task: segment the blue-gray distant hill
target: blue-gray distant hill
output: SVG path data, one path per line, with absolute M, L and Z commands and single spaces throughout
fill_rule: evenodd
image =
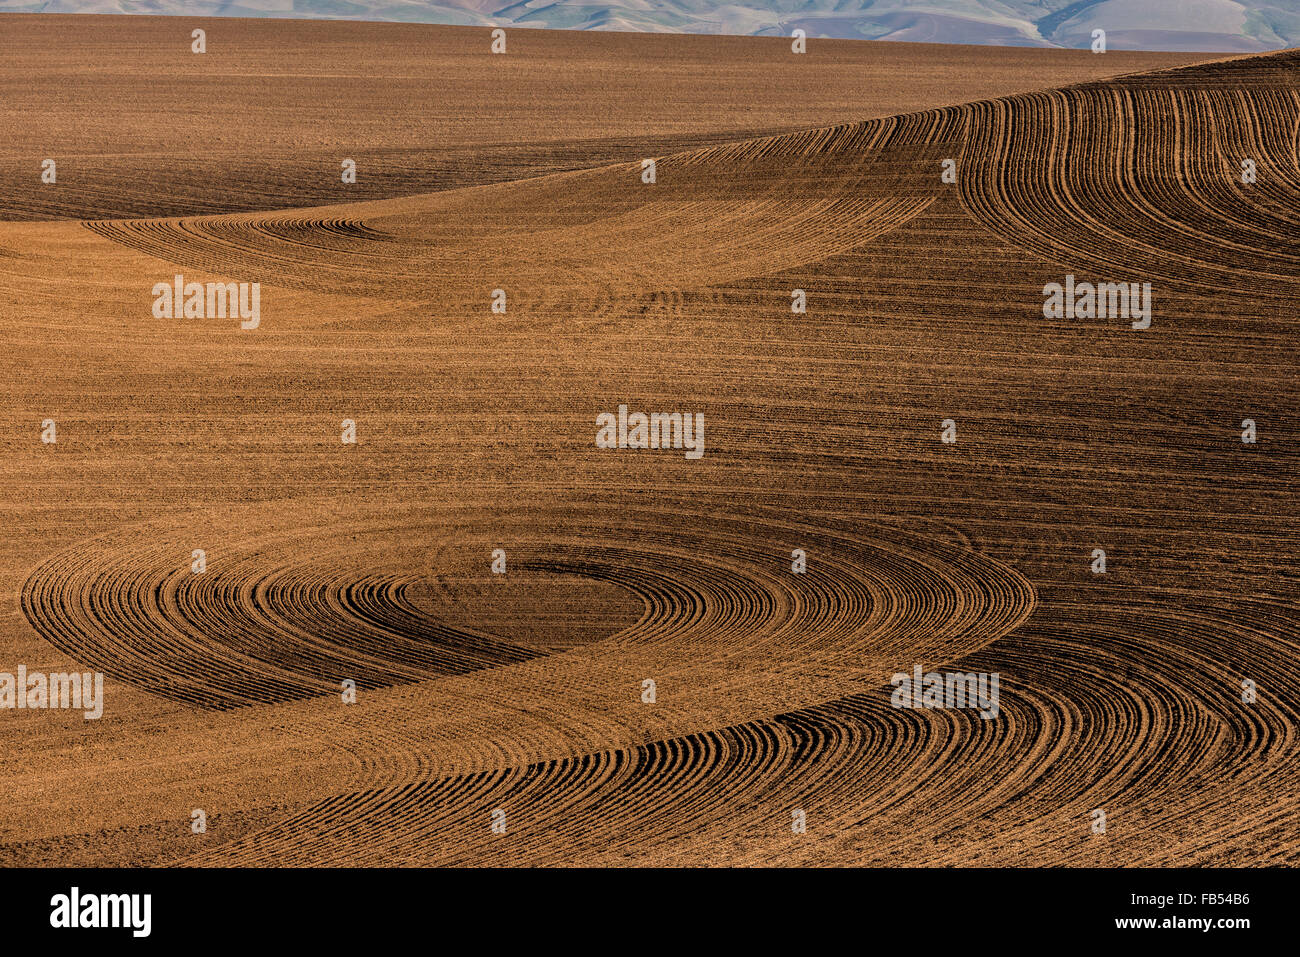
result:
M 1300 46 L 1300 2 L 1296 0 L 741 0 L 732 3 L 715 0 L 429 0 L 143 0 L 0 0 L 0 11 L 356 19 L 589 30 L 784 35 L 799 27 L 812 37 L 1079 48 L 1089 46 L 1093 29 L 1105 29 L 1109 48 L 1178 51 L 1248 52 Z

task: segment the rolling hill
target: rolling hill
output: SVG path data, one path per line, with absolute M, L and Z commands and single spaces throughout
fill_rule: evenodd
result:
M 489 53 L 481 27 L 209 19 L 208 58 L 185 53 L 189 26 L 165 17 L 0 17 L 0 125 L 9 193 L 0 227 L 0 515 L 0 669 L 105 674 L 102 717 L 51 708 L 0 711 L 0 861 L 14 865 L 1294 865 L 1300 858 L 1300 631 L 1296 305 L 1300 295 L 1300 93 L 1295 52 L 1238 58 L 826 42 L 821 57 L 793 58 L 786 40 L 528 31 L 504 58 Z M 703 415 L 707 452 L 600 446 L 596 424 L 619 407 Z M 1000 676 L 998 711 L 899 707 L 890 676 L 920 668 Z M 1044 313 L 1044 285 L 1070 277 L 1153 285 L 1153 320 Z M 248 330 L 232 316 L 161 317 L 153 298 L 179 274 L 193 283 L 259 283 L 260 325 Z M 358 183 L 341 180 L 339 159 L 357 152 Z M 57 182 L 40 181 L 42 157 L 59 159 Z

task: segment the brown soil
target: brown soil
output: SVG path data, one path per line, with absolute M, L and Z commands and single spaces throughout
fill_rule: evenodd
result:
M 0 16 L 0 320 L 0 506 L 8 533 L 0 541 L 0 672 L 98 670 L 107 675 L 103 718 L 62 710 L 0 710 L 0 861 L 11 864 L 1255 864 L 1296 862 L 1298 625 L 1296 304 L 1300 259 L 1299 61 L 1294 53 L 1185 66 L 1197 57 L 815 41 L 801 58 L 782 40 L 509 31 L 509 53 L 491 56 L 486 31 L 448 27 L 124 17 Z M 892 708 L 890 676 L 914 668 L 1000 674 L 1000 714 Z M 705 415 L 706 454 L 596 448 L 596 416 L 618 408 Z M 1042 287 L 1065 278 L 1153 283 L 1153 320 L 1044 318 Z M 260 282 L 262 320 L 154 318 L 152 288 L 180 273 L 189 281 Z M 188 52 L 193 26 L 208 30 L 208 54 Z M 358 160 L 357 184 L 339 182 L 343 157 Z M 44 157 L 57 159 L 57 184 L 39 181 Z M 208 813 L 208 833 L 191 833 L 192 809 Z

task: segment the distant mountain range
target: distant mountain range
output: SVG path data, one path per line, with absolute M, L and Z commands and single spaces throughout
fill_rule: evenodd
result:
M 0 12 L 104 13 L 374 20 L 561 29 L 760 35 L 787 35 L 798 27 L 811 37 L 1078 48 L 1089 46 L 1093 29 L 1105 29 L 1109 48 L 1177 51 L 1250 52 L 1300 46 L 1300 4 L 1295 0 L 740 0 L 736 3 L 713 0 L 371 0 L 27 0 L 0 0 Z

